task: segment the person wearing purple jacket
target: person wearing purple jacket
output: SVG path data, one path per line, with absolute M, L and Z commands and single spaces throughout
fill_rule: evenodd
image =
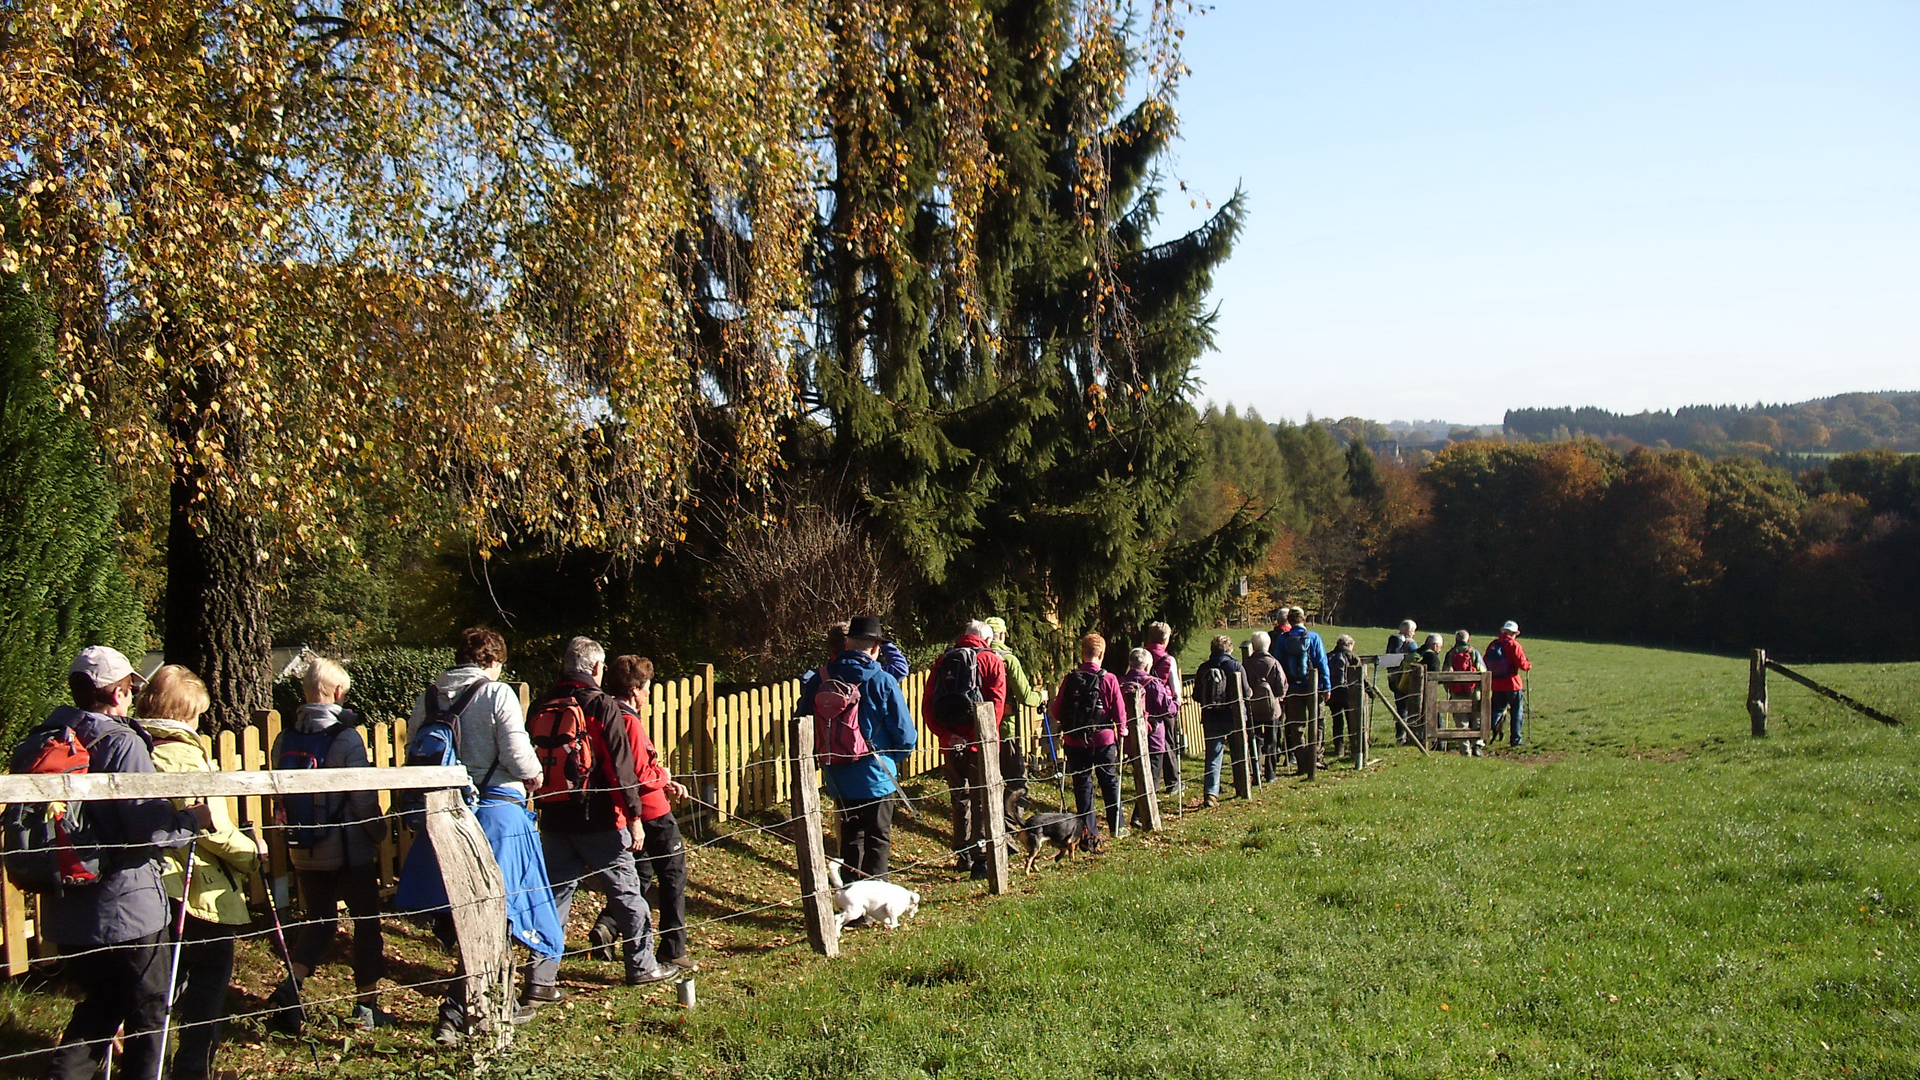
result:
M 1177 700 L 1165 682 L 1151 673 L 1155 658 L 1147 649 L 1134 649 L 1129 653 L 1130 671 L 1120 679 L 1123 688 L 1135 685 L 1141 686 L 1143 691 L 1143 706 L 1147 721 L 1148 753 L 1152 777 L 1163 777 L 1164 790 L 1172 792 L 1178 776 L 1178 763 L 1173 753 L 1170 729 L 1178 709 Z
M 1098 779 L 1110 831 L 1117 833 L 1120 828 L 1119 740 L 1127 716 L 1117 676 L 1102 669 L 1106 646 L 1104 637 L 1091 632 L 1080 641 L 1082 664 L 1065 676 L 1055 700 L 1059 704 L 1054 718 L 1061 728 L 1068 771 L 1072 775 L 1077 811 L 1083 822 L 1086 851 L 1100 852 L 1100 827 L 1094 812 L 1094 783 Z

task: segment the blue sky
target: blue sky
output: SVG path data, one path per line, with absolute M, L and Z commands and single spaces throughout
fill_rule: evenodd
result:
M 1703 403 L 1798 400 L 1851 390 L 1920 389 L 1920 2 L 1427 2 L 1223 0 L 1188 23 L 1182 131 L 1169 173 L 1216 202 L 1244 185 L 1251 211 L 1240 249 L 1216 282 L 1220 350 L 1200 362 L 1205 398 L 1255 406 L 1268 418 L 1347 415 L 1496 424 L 1509 406 L 1595 405 L 1625 411 Z M 1202 213 L 1180 202 L 1163 227 L 1184 229 Z

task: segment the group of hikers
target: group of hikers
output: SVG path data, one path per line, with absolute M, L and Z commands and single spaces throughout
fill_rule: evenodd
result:
M 514 1023 L 568 996 L 558 983 L 571 904 L 582 885 L 606 895 L 586 953 L 623 963 L 628 984 L 651 984 L 695 970 L 685 935 L 686 852 L 671 804 L 690 797 L 664 764 L 643 723 L 654 665 L 578 636 L 565 647 L 562 676 L 527 708 L 501 676 L 508 650 L 497 631 L 477 626 L 458 635 L 454 664 L 417 697 L 410 719 L 406 764 L 463 767 L 470 781 L 468 801 L 503 874 L 510 937 L 528 950 Z M 1329 650 L 1295 606 L 1270 633 L 1254 633 L 1244 664 L 1222 634 L 1186 686 L 1164 622 L 1151 623 L 1120 674 L 1106 666 L 1107 640 L 1090 632 L 1050 699 L 1039 694 L 997 617 L 967 623 L 930 669 L 919 713 L 940 744 L 951 795 L 955 871 L 985 877 L 989 822 L 982 759 L 994 754 L 1014 813 L 1027 792 L 1027 762 L 1013 726 L 1021 707 L 1043 707 L 1043 746 L 1070 780 L 1084 851 L 1122 832 L 1119 762 L 1129 724 L 1144 718 L 1151 784 L 1170 794 L 1181 789 L 1179 712 L 1188 695 L 1199 708 L 1205 741 L 1203 787 L 1191 810 L 1218 805 L 1223 763 L 1249 720 L 1248 764 L 1270 779 L 1289 758 L 1304 769 L 1361 738 L 1362 662 L 1346 634 Z M 40 895 L 41 935 L 58 946 L 80 994 L 46 1075 L 64 1080 L 93 1077 L 118 1037 L 125 1074 L 195 1080 L 212 1075 L 239 937 L 253 922 L 246 895 L 264 853 L 259 826 L 242 832 L 220 800 L 120 798 L 87 803 L 11 805 L 4 816 L 6 872 L 19 887 Z M 795 716 L 812 716 L 824 789 L 835 800 L 843 872 L 849 879 L 887 878 L 901 767 L 917 746 L 916 720 L 902 689 L 909 663 L 874 615 L 829 626 L 826 661 L 804 678 Z M 367 1030 L 394 1024 L 377 997 L 387 967 L 377 860 L 394 824 L 371 790 L 273 799 L 306 918 L 277 939 L 287 975 L 268 997 L 270 1025 L 297 1033 L 307 1019 L 301 986 L 331 955 L 340 903 L 352 922 L 353 1024 Z M 70 705 L 60 706 L 14 749 L 14 773 L 214 772 L 199 730 L 211 700 L 206 684 L 187 668 L 166 664 L 144 680 L 116 649 L 90 645 L 70 665 Z M 1462 630 L 1450 651 L 1407 620 L 1386 642 L 1402 742 L 1420 737 L 1422 672 L 1489 670 L 1496 727 L 1510 719 L 1513 746 L 1523 741 L 1522 673 L 1531 668 L 1510 621 L 1482 655 Z M 372 762 L 348 700 L 353 682 L 340 663 L 314 657 L 302 677 L 305 701 L 268 752 L 274 769 L 367 768 Z M 391 906 L 429 921 L 445 944 L 454 945 L 450 906 L 420 806 L 401 798 L 399 819 L 414 834 Z M 457 968 L 432 1033 L 438 1043 L 457 1045 L 469 1027 Z M 170 1062 L 165 1061 L 169 1026 L 180 1036 Z
M 459 634 L 454 665 L 421 693 L 412 710 L 406 764 L 461 766 L 471 781 L 468 798 L 504 877 L 510 936 L 529 951 L 514 1023 L 567 996 L 557 982 L 571 900 L 583 884 L 607 896 L 587 951 L 601 960 L 621 955 L 628 984 L 656 983 L 694 970 L 685 935 L 685 848 L 670 804 L 688 794 L 668 773 L 642 722 L 654 666 L 644 656 L 614 656 L 590 638 L 574 638 L 565 648 L 562 677 L 523 713 L 517 690 L 499 680 L 508 654 L 501 634 L 474 627 Z M 237 938 L 253 923 L 245 893 L 265 851 L 259 828 L 243 833 L 219 800 L 118 798 L 87 803 L 14 805 L 5 813 L 6 871 L 18 886 L 40 895 L 41 935 L 58 946 L 79 995 L 46 1074 L 60 1080 L 93 1078 L 106 1058 L 117 1075 L 198 1080 L 211 1075 L 227 1007 Z M 373 1030 L 396 1022 L 378 1003 L 378 985 L 387 972 L 377 860 L 392 825 L 372 790 L 274 799 L 272 827 L 281 829 L 307 918 L 276 936 L 287 976 L 268 996 L 270 1026 L 297 1034 L 307 1020 L 301 986 L 332 952 L 340 902 L 352 923 L 353 1026 Z M 14 773 L 214 772 L 199 733 L 211 697 L 203 681 L 184 667 L 166 664 L 146 679 L 115 649 L 90 645 L 70 665 L 70 698 L 22 740 L 11 759 Z M 275 769 L 364 768 L 372 764 L 348 700 L 352 679 L 338 663 L 315 657 L 302 678 L 305 702 L 268 752 Z M 450 904 L 418 806 L 399 815 L 414 835 L 393 900 L 395 910 L 428 919 L 444 942 L 454 945 Z M 432 1037 L 456 1045 L 468 1029 L 463 979 L 448 979 Z M 180 1036 L 167 1062 L 168 1028 Z

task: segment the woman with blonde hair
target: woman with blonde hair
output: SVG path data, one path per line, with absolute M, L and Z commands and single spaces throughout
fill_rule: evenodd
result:
M 191 848 L 193 861 L 190 882 L 185 871 L 186 848 L 168 852 L 163 880 L 170 900 L 186 906 L 183 924 L 175 907 L 175 924 L 184 926 L 174 993 L 174 1026 L 180 1034 L 170 1074 L 176 1080 L 202 1080 L 212 1074 L 212 1063 L 218 1046 L 234 962 L 234 932 L 252 922 L 244 894 L 244 880 L 258 865 L 258 849 L 234 822 L 223 799 L 208 801 L 212 823 Z M 198 722 L 211 703 L 207 687 L 194 673 L 176 664 L 158 668 L 141 692 L 135 705 L 142 725 L 155 741 L 151 757 L 158 772 L 218 772 L 199 739 Z M 194 800 L 173 800 L 180 807 Z

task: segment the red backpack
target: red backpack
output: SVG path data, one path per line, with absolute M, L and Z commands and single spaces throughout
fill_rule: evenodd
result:
M 604 736 L 595 730 L 583 708 L 573 696 L 565 695 L 542 702 L 527 720 L 527 731 L 541 766 L 541 776 L 535 792 L 535 802 L 542 804 L 586 801 L 593 779 L 599 772 L 600 757 L 599 748 Z
M 815 754 L 817 763 L 822 766 L 849 764 L 870 756 L 873 750 L 860 723 L 861 688 L 858 684 L 832 679 L 823 666 L 818 672 L 819 681 L 813 699 L 815 726 Z
M 22 891 L 60 895 L 65 889 L 93 884 L 103 874 L 104 856 L 84 802 L 18 803 L 5 808 L 3 823 L 6 875 Z M 90 769 L 89 747 L 81 742 L 71 727 L 59 723 L 34 729 L 16 750 L 12 762 L 12 772 L 49 775 L 85 775 Z

